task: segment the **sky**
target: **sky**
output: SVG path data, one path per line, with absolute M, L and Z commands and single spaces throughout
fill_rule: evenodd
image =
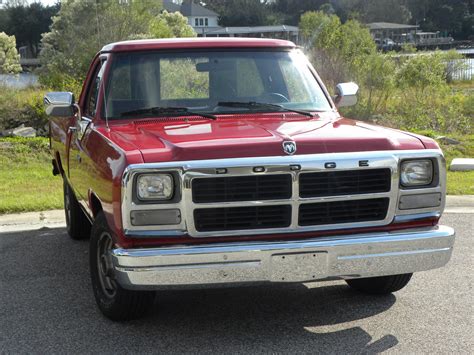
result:
M 30 3 L 35 2 L 40 2 L 44 5 L 54 5 L 55 3 L 59 1 L 60 0 L 26 0 Z

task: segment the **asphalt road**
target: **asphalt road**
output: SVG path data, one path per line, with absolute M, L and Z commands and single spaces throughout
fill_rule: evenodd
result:
M 89 282 L 87 259 L 87 241 L 73 241 L 68 239 L 64 229 L 44 229 L 37 231 L 0 234 L 0 353 L 98 352 L 121 353 L 137 352 L 222 353 L 316 353 L 372 353 L 384 351 L 402 353 L 474 353 L 474 244 L 474 214 L 449 214 L 443 217 L 443 223 L 455 227 L 458 235 L 452 260 L 445 268 L 415 274 L 407 288 L 393 295 L 382 297 L 365 296 L 349 289 L 344 282 L 332 282 L 247 288 L 189 291 L 169 291 L 160 293 L 154 308 L 145 319 L 124 323 L 114 323 L 104 318 L 96 308 Z

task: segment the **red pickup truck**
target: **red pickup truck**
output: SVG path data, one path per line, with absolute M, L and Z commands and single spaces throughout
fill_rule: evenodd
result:
M 450 258 L 455 237 L 453 229 L 438 224 L 445 202 L 446 174 L 444 157 L 435 141 L 426 137 L 343 118 L 336 108 L 355 104 L 358 87 L 353 83 L 338 84 L 334 99 L 330 96 L 315 70 L 300 50 L 288 41 L 265 39 L 200 38 L 131 41 L 108 44 L 93 59 L 78 102 L 70 92 L 48 93 L 45 97 L 46 110 L 49 115 L 54 174 L 60 174 L 64 182 L 64 201 L 68 233 L 73 239 L 90 238 L 90 270 L 94 294 L 100 310 L 112 320 L 125 320 L 143 315 L 154 300 L 156 290 L 179 287 L 207 287 L 323 280 L 346 280 L 348 285 L 362 292 L 384 294 L 399 290 L 409 283 L 412 273 L 444 266 Z

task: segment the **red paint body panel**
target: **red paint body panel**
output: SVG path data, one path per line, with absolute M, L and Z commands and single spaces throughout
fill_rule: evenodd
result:
M 144 162 L 154 162 L 265 156 L 277 156 L 282 154 L 282 142 L 286 139 L 293 139 L 297 144 L 297 154 L 339 153 L 344 152 L 367 151 L 425 149 L 421 139 L 400 132 L 347 119 L 337 118 L 335 112 L 311 119 L 297 115 L 272 114 L 251 114 L 227 115 L 220 117 L 215 121 L 198 118 L 187 122 L 183 119 L 175 120 L 161 119 L 157 118 L 153 120 L 147 119 L 125 122 L 111 122 L 109 137 L 116 144 L 127 149 L 136 148 L 142 152 Z M 106 129 L 103 127 L 98 129 L 105 134 Z
M 308 154 L 439 148 L 435 142 L 429 138 L 339 117 L 335 109 L 310 118 L 292 113 L 227 114 L 218 116 L 215 121 L 200 117 L 168 118 L 110 121 L 108 127 L 99 114 L 94 118 L 80 142 L 67 128 L 75 124 L 75 118 L 51 120 L 51 146 L 54 157 L 64 170 L 63 178 L 70 182 L 77 197 L 92 219 L 97 211 L 93 206 L 94 200 L 98 200 L 114 233 L 118 245 L 124 247 L 149 246 L 162 244 L 205 243 L 238 240 L 235 238 L 209 238 L 197 240 L 189 237 L 180 238 L 136 239 L 125 237 L 122 230 L 121 207 L 121 178 L 126 167 L 131 164 L 158 162 L 245 157 L 282 156 L 282 142 L 286 139 L 293 139 L 297 144 L 296 154 Z M 193 48 L 295 48 L 294 44 L 287 41 L 267 39 L 228 39 L 218 38 L 205 40 L 201 39 L 179 39 L 132 41 L 115 43 L 105 46 L 93 60 L 79 100 L 79 105 L 84 112 L 88 86 L 100 58 L 113 59 L 113 52 Z M 437 220 L 426 220 L 414 223 L 391 225 L 384 227 L 302 234 L 254 236 L 238 237 L 239 240 L 287 239 L 380 230 L 389 230 L 437 224 Z M 102 96 L 98 97 L 98 113 L 102 105 Z M 104 75 L 106 82 L 109 64 Z M 70 153 L 70 146 L 77 149 Z M 74 162 L 75 157 L 82 163 Z
M 120 42 L 109 44 L 103 47 L 101 52 L 120 52 L 141 51 L 154 50 L 177 49 L 219 48 L 295 48 L 295 44 L 289 41 L 273 39 L 239 38 L 174 38 L 176 39 L 142 40 L 136 40 Z

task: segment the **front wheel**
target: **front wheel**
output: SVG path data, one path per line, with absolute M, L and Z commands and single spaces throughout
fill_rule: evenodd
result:
M 122 288 L 114 279 L 113 270 L 113 266 L 110 252 L 114 247 L 113 239 L 104 214 L 101 211 L 97 216 L 92 227 L 90 246 L 90 268 L 93 291 L 98 307 L 105 316 L 114 321 L 121 321 L 135 319 L 144 315 L 146 311 L 150 308 L 154 301 L 155 293 L 148 291 L 133 291 Z
M 395 292 L 403 288 L 407 285 L 411 278 L 413 274 L 412 273 L 406 274 L 386 276 L 378 277 L 355 279 L 346 280 L 347 284 L 352 288 L 364 293 L 373 294 L 377 294 L 381 295 L 388 294 Z

